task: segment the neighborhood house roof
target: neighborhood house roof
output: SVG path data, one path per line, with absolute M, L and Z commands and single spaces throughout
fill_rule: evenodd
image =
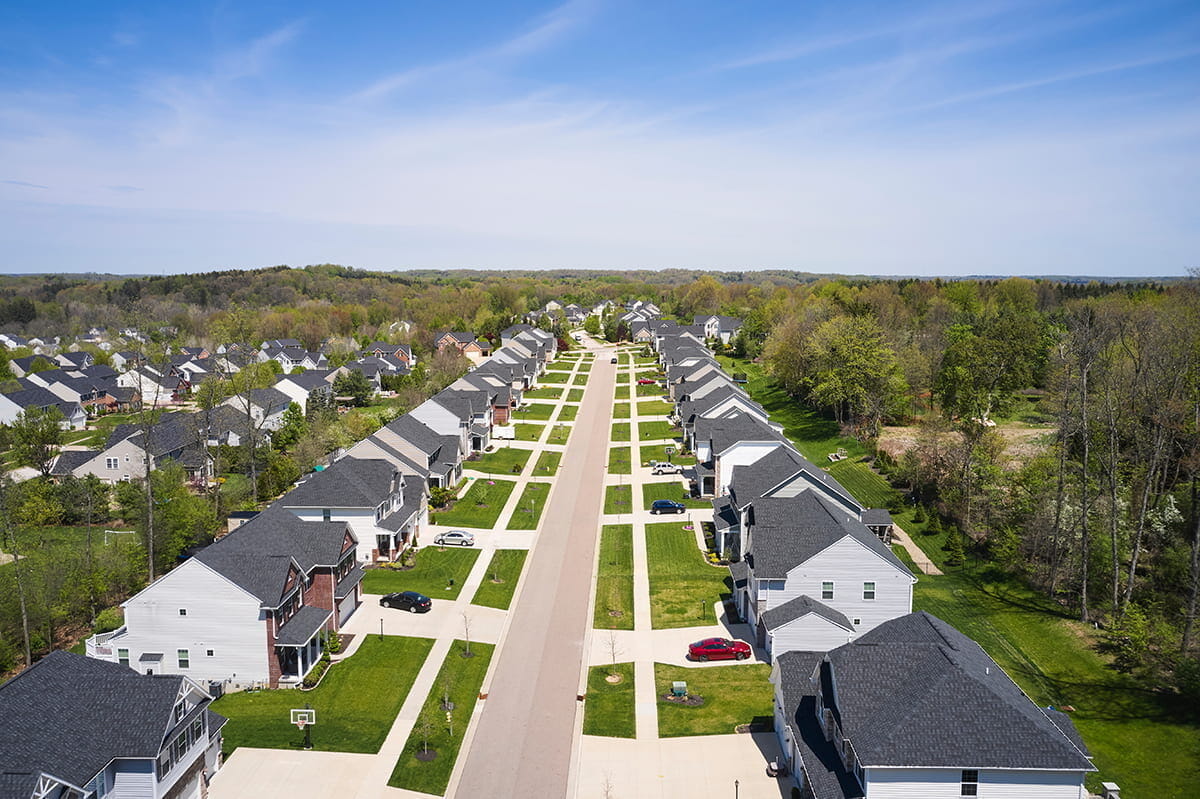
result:
M 387 461 L 378 459 L 362 459 L 347 457 L 339 460 L 323 471 L 312 473 L 280 500 L 281 504 L 287 507 L 345 508 L 350 507 L 375 508 L 391 494 L 399 477 L 396 467 Z
M 762 619 L 767 630 L 773 630 L 809 614 L 814 614 L 835 624 L 851 632 L 855 631 L 853 625 L 847 616 L 833 608 L 806 595 L 801 595 L 781 605 L 766 611 L 762 614 Z
M 173 712 L 184 678 L 177 675 L 141 675 L 126 666 L 57 650 L 0 687 L 0 797 L 33 796 L 33 781 L 40 772 L 82 787 L 116 757 L 155 759 L 174 723 Z M 219 726 L 225 719 L 214 714 L 208 718 Z

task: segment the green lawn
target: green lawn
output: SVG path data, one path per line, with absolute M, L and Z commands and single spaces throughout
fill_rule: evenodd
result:
M 568 371 L 548 371 L 539 376 L 538 380 L 543 383 L 564 384 L 568 382 L 572 373 Z
M 556 421 L 576 421 L 580 406 L 567 404 L 562 406 Z
M 626 402 L 616 402 L 613 407 L 613 419 L 630 419 L 630 403 Z
M 573 388 L 568 391 L 566 402 L 581 402 L 583 397 L 583 389 Z
M 611 440 L 615 442 L 626 442 L 630 441 L 631 433 L 631 423 L 625 422 L 617 422 L 612 424 L 611 431 Z
M 562 456 L 562 452 L 546 450 L 541 453 L 535 465 L 533 473 L 534 476 L 553 476 L 558 470 Z
M 544 425 L 536 423 L 527 423 L 523 424 L 516 424 L 514 428 L 514 433 L 516 440 L 527 441 L 538 441 L 544 431 Z
M 389 786 L 438 795 L 445 793 L 466 730 L 474 710 L 494 649 L 493 645 L 478 643 L 469 644 L 474 657 L 463 657 L 465 642 L 455 641 L 440 670 L 434 686 L 424 704 L 418 721 L 397 762 L 389 781 Z M 424 724 L 428 726 L 428 747 L 437 753 L 433 759 L 424 762 L 416 757 L 426 747 L 421 728 Z M 451 724 L 447 725 L 447 712 L 443 706 L 443 687 L 447 684 L 453 709 L 451 713 Z
M 306 692 L 287 689 L 228 694 L 212 703 L 212 710 L 230 719 L 223 729 L 223 749 L 226 755 L 240 746 L 285 749 L 302 749 L 304 736 L 290 721 L 290 709 L 310 704 L 317 712 L 311 735 L 314 750 L 373 753 L 379 750 L 433 644 L 433 639 L 390 636 L 379 637 L 373 634 L 367 637 L 353 656 L 332 666 L 316 689 Z
M 522 471 L 531 454 L 531 450 L 507 447 L 501 447 L 491 452 L 481 454 L 477 460 L 471 460 L 464 464 L 464 468 L 492 474 L 514 474 Z
M 663 400 L 647 400 L 638 402 L 638 416 L 663 415 L 667 415 L 672 411 L 674 406 L 670 402 Z
M 494 551 L 484 579 L 472 599 L 472 604 L 508 610 L 520 577 L 528 552 L 523 549 L 500 549 Z
M 451 509 L 437 512 L 435 523 L 448 526 L 481 528 L 488 529 L 493 527 L 515 483 L 511 481 L 502 480 L 476 479 L 463 497 L 455 502 Z
M 679 428 L 675 427 L 666 421 L 644 421 L 638 422 L 639 436 L 640 440 L 645 441 L 650 441 L 664 439 L 677 439 L 682 441 L 682 432 Z
M 553 363 L 547 367 L 546 372 L 550 373 L 557 372 L 571 372 L 574 368 L 574 364 L 565 364 Z
M 642 488 L 644 509 L 649 509 L 654 500 L 667 499 L 682 502 L 689 508 L 712 510 L 712 501 L 690 497 L 689 492 L 684 484 L 676 480 L 669 482 L 655 482 L 643 484 Z
M 628 385 L 617 385 L 615 389 L 614 398 L 617 400 L 628 400 L 630 395 Z
M 666 444 L 640 445 L 639 452 L 640 462 L 647 465 L 650 460 L 669 461 L 687 466 L 694 465 L 696 460 L 693 454 L 680 454 L 678 444 L 673 445 L 677 451 L 668 456 L 665 450 Z
M 456 599 L 479 554 L 479 550 L 471 547 L 455 547 L 442 550 L 432 545 L 431 533 L 425 546 L 417 552 L 415 568 L 403 571 L 381 568 L 366 569 L 362 584 L 364 593 L 379 595 L 407 590 L 417 591 L 435 599 Z M 452 579 L 454 584 L 448 588 Z
M 580 365 L 578 371 L 581 373 L 588 373 L 591 369 L 594 364 L 590 361 L 584 360 Z
M 540 402 L 524 404 L 513 413 L 512 417 L 513 421 L 546 421 L 550 419 L 557 405 L 552 403 Z
M 602 529 L 598 560 L 598 569 L 594 610 L 594 628 L 599 629 L 634 630 L 632 526 L 627 524 L 616 525 L 604 525 Z
M 636 738 L 634 675 L 634 663 L 628 662 L 606 665 L 594 666 L 589 669 L 587 696 L 584 707 L 583 734 L 588 735 L 623 738 Z M 611 674 L 621 675 L 620 683 L 610 683 L 606 678 Z
M 536 399 L 557 400 L 561 399 L 564 389 L 559 387 L 541 387 L 524 392 L 522 399 Z
M 605 487 L 604 514 L 627 513 L 632 512 L 631 497 L 631 485 L 610 485 Z
M 555 444 L 565 444 L 571 432 L 571 427 L 567 425 L 558 425 L 556 424 L 551 431 L 547 439 L 546 443 Z
M 610 474 L 631 474 L 631 462 L 630 464 L 631 451 L 629 447 L 612 447 L 610 451 L 608 465 L 607 469 Z
M 550 483 L 538 482 L 529 482 L 519 498 L 518 503 L 507 526 L 509 530 L 531 530 L 536 529 L 550 490 Z
M 648 524 L 646 530 L 652 629 L 663 629 L 714 624 L 713 605 L 717 600 L 730 596 L 732 589 L 727 568 L 711 566 L 704 559 L 692 531 L 683 529 L 684 522 Z
M 576 386 L 586 386 L 588 379 L 588 375 L 585 373 L 580 373 L 575 375 L 575 376 L 571 382 L 571 385 Z
M 769 730 L 773 720 L 773 692 L 769 682 L 770 666 L 766 664 L 752 664 L 707 668 L 691 668 L 655 662 L 655 685 L 658 698 L 658 715 L 659 737 L 732 734 L 739 725 L 755 723 Z M 704 703 L 696 708 L 667 701 L 661 698 L 670 693 L 673 681 L 686 681 L 689 694 L 703 697 Z
M 666 396 L 665 391 L 656 383 L 654 384 L 636 384 L 636 397 L 661 397 Z

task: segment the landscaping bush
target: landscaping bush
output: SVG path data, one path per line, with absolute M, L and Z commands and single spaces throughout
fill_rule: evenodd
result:
M 96 621 L 93 627 L 93 632 L 97 634 L 109 632 L 117 629 L 123 625 L 123 610 L 119 607 L 104 608 L 97 614 Z

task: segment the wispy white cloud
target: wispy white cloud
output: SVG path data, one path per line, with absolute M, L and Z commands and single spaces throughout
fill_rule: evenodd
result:
M 595 0 L 569 0 L 550 11 L 528 22 L 523 30 L 509 39 L 457 58 L 411 67 L 380 78 L 352 94 L 348 99 L 352 104 L 376 101 L 407 88 L 464 71 L 494 69 L 505 62 L 519 59 L 548 49 L 560 43 L 576 31 L 594 11 Z
M 19 187 L 43 190 L 49 189 L 48 186 L 20 180 L 3 180 L 2 183 Z

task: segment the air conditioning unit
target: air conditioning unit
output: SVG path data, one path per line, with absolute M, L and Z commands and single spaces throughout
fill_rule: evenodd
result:
M 1102 795 L 1103 799 L 1120 799 L 1120 788 L 1116 783 L 1108 782 L 1102 782 Z

